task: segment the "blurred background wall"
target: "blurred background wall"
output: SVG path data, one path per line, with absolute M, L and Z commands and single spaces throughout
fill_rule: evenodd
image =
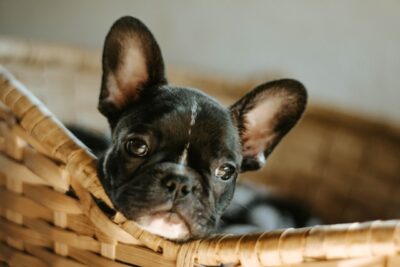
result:
M 299 79 L 308 87 L 311 101 L 328 104 L 383 120 L 400 122 L 400 1 L 346 0 L 325 1 L 315 0 L 287 1 L 270 1 L 258 0 L 250 1 L 230 0 L 218 1 L 156 0 L 152 1 L 140 0 L 91 1 L 73 0 L 64 1 L 42 0 L 0 0 L 0 35 L 71 44 L 100 49 L 106 33 L 114 20 L 123 15 L 132 15 L 138 17 L 148 25 L 158 39 L 168 66 L 172 65 L 203 73 L 221 76 L 233 81 L 264 77 L 274 78 L 289 77 Z

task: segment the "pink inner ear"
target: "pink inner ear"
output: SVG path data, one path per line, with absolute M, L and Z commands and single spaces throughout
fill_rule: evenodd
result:
M 276 117 L 284 103 L 282 97 L 278 96 L 266 96 L 261 100 L 260 100 L 258 105 L 248 112 L 245 116 L 245 130 L 242 135 L 243 145 L 243 152 L 244 156 L 248 156 L 257 157 L 261 162 L 265 161 L 264 152 L 272 143 L 276 135 L 274 129 Z
M 115 73 L 110 73 L 107 79 L 109 94 L 106 101 L 113 103 L 117 108 L 121 108 L 126 103 L 128 99 L 136 99 L 141 85 L 145 83 L 148 79 L 146 60 L 141 48 L 136 42 L 130 42 L 123 45 L 127 47 L 122 57 L 122 61 Z

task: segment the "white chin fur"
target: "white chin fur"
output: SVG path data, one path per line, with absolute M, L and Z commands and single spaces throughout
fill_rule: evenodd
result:
M 177 240 L 183 240 L 189 238 L 189 230 L 185 222 L 175 213 L 167 212 L 158 213 L 153 215 L 147 215 L 142 217 L 137 221 L 141 228 L 149 232 L 163 237 L 168 239 Z

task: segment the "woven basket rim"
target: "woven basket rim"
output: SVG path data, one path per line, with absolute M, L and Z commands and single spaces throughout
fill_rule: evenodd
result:
M 161 251 L 170 255 L 175 255 L 179 266 L 188 266 L 195 261 L 202 263 L 218 262 L 221 255 L 215 255 L 216 251 L 224 254 L 224 259 L 228 258 L 235 262 L 242 260 L 243 255 L 257 255 L 259 262 L 263 261 L 263 254 L 282 253 L 286 250 L 279 247 L 267 247 L 272 240 L 283 242 L 289 238 L 303 242 L 314 239 L 324 237 L 325 253 L 329 253 L 329 247 L 326 243 L 330 236 L 338 234 L 338 228 L 346 235 L 339 235 L 339 243 L 350 246 L 351 241 L 348 237 L 352 232 L 357 233 L 362 229 L 373 235 L 379 235 L 389 226 L 395 229 L 400 229 L 400 221 L 377 221 L 369 223 L 359 224 L 355 223 L 351 224 L 324 226 L 318 226 L 310 228 L 296 229 L 290 229 L 242 236 L 228 235 L 216 236 L 203 240 L 198 240 L 182 244 L 172 242 L 153 235 L 140 229 L 134 222 L 121 220 L 118 225 L 146 246 L 156 251 Z M 32 135 L 38 142 L 43 132 L 35 132 L 31 127 L 39 127 L 40 123 L 45 122 L 53 126 L 52 134 L 62 136 L 66 140 L 58 147 L 49 147 L 50 140 L 41 140 L 44 147 L 48 148 L 49 156 L 65 164 L 72 177 L 71 184 L 76 191 L 86 190 L 111 206 L 111 202 L 106 195 L 97 178 L 94 157 L 50 112 L 19 82 L 3 68 L 0 72 L 0 96 L 3 103 L 11 110 L 18 120 L 23 122 L 27 113 L 27 107 L 31 113 L 34 109 L 42 119 L 35 125 L 26 124 L 25 130 Z M 369 240 L 364 240 L 363 244 L 371 250 L 363 250 L 361 256 L 369 256 L 374 255 L 374 243 Z M 307 261 L 309 256 L 304 255 L 305 251 L 296 251 L 298 257 L 297 262 Z M 280 255 L 282 262 L 290 262 L 294 260 Z M 389 239 L 386 243 L 397 247 L 395 240 Z M 348 258 L 348 254 L 343 255 L 336 255 L 335 258 Z M 208 254 L 208 258 L 203 257 Z M 329 258 L 329 254 L 324 256 Z
M 399 220 L 319 226 L 299 229 L 284 229 L 276 231 L 241 236 L 231 235 L 218 235 L 202 240 L 197 240 L 182 244 L 172 242 L 151 234 L 141 229 L 133 222 L 126 220 L 120 213 L 112 222 L 103 214 L 102 218 L 104 222 L 106 231 L 117 231 L 119 241 L 134 244 L 132 237 L 143 245 L 176 261 L 179 266 L 191 266 L 194 261 L 200 264 L 217 264 L 223 262 L 247 262 L 251 259 L 264 264 L 271 262 L 271 258 L 282 264 L 298 263 L 311 261 L 369 257 L 380 255 L 393 255 L 400 250 L 400 246 L 397 242 L 400 226 Z M 66 165 L 72 177 L 71 184 L 76 190 L 81 192 L 81 196 L 86 196 L 90 193 L 112 206 L 97 177 L 95 163 L 96 159 L 80 141 L 76 139 L 48 109 L 27 89 L 6 70 L 0 68 L 0 100 L 21 122 L 26 121 L 26 125 L 20 124 L 28 133 L 46 148 L 45 154 L 49 157 Z M 351 125 L 359 131 L 372 131 L 377 134 L 384 134 L 396 141 L 400 141 L 400 129 L 396 126 L 356 116 L 351 116 L 344 111 L 340 112 L 324 107 L 314 106 L 307 111 L 307 115 L 330 123 L 331 118 L 340 113 L 341 120 L 334 122 L 346 125 Z M 69 51 L 77 56 L 66 63 L 62 60 L 67 53 L 60 53 L 56 45 L 58 53 L 53 52 L 46 54 L 49 50 L 43 45 L 44 62 L 42 57 L 35 58 L 29 53 L 30 45 L 26 46 L 21 42 L 14 55 L 7 55 L 11 58 L 15 56 L 23 61 L 27 60 L 33 64 L 68 64 L 72 68 L 80 68 L 88 70 L 99 70 L 97 62 L 98 54 L 94 53 L 90 55 L 80 49 L 72 49 L 66 46 L 64 51 Z M 63 142 L 55 147 L 53 139 L 41 140 L 43 132 L 37 131 L 42 123 L 55 128 L 51 133 L 58 138 L 62 137 Z M 345 250 L 340 253 L 335 252 L 338 246 L 349 248 L 360 246 L 362 249 L 355 249 L 353 254 Z M 33 122 L 27 120 L 27 109 L 37 114 L 37 121 Z M 8 49 L 2 49 L 4 39 L 0 38 L 0 58 L 7 57 L 4 53 Z M 364 240 L 355 240 L 360 232 L 368 233 L 368 237 Z M 310 252 L 309 247 L 320 247 L 325 249 L 318 253 Z M 395 248 L 392 250 L 382 250 L 380 245 Z M 8 44 L 15 46 L 15 40 L 11 40 Z M 235 91 L 234 95 L 244 93 L 240 91 Z M 89 206 L 87 212 L 91 208 L 96 209 L 96 206 Z M 391 235 L 387 234 L 389 228 Z

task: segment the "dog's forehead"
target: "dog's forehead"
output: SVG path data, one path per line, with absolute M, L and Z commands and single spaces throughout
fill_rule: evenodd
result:
M 214 158 L 227 157 L 233 160 L 237 159 L 238 154 L 240 154 L 240 144 L 238 131 L 231 117 L 230 111 L 215 100 L 207 95 L 195 90 L 177 88 L 176 90 L 170 89 L 172 92 L 169 97 L 174 97 L 176 101 L 174 109 L 159 118 L 157 124 L 160 125 L 165 137 L 169 140 L 173 140 L 177 145 L 183 145 L 184 148 L 180 156 L 180 163 L 185 164 L 187 153 L 194 149 L 210 160 Z
M 230 110 L 222 106 L 219 102 L 198 90 L 194 89 L 166 86 L 163 86 L 153 94 L 148 96 L 142 101 L 132 106 L 120 123 L 117 131 L 121 133 L 132 125 L 148 125 L 157 131 L 170 143 L 179 146 L 186 146 L 189 140 L 192 146 L 202 146 L 202 150 L 220 150 L 222 154 L 224 151 L 231 150 L 235 153 L 239 150 L 240 143 L 237 129 L 231 117 Z
M 212 130 L 217 131 L 225 131 L 234 127 L 229 110 L 221 105 L 220 103 L 211 97 L 195 89 L 171 87 L 168 87 L 166 95 L 161 95 L 160 102 L 170 103 L 172 108 L 170 112 L 166 112 L 157 119 L 161 123 L 172 123 L 176 126 L 181 126 L 184 130 L 189 128 L 193 130 L 192 132 L 199 131 L 199 132 Z
M 151 95 L 145 97 L 144 101 L 137 105 L 137 110 L 135 111 L 141 113 L 137 118 L 141 118 L 147 123 L 167 124 L 171 123 L 175 126 L 183 125 L 188 127 L 197 125 L 205 120 L 212 124 L 231 126 L 232 122 L 229 110 L 223 106 L 216 100 L 198 90 L 191 88 L 187 88 L 168 86 L 163 86 Z

